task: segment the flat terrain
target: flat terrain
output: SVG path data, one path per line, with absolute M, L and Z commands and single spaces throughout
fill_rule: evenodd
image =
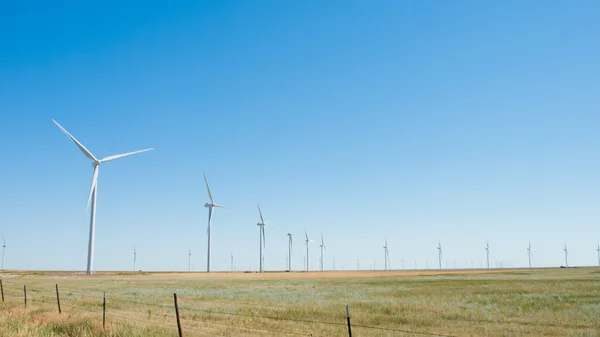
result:
M 139 273 L 105 272 L 91 276 L 69 272 L 2 272 L 5 301 L 0 306 L 0 336 L 178 336 L 173 294 L 177 292 L 183 336 L 347 336 L 345 305 L 349 303 L 353 336 L 417 336 L 422 335 L 459 336 L 600 336 L 600 268 L 570 268 L 569 269 L 432 271 L 272 273 Z M 102 328 L 103 293 L 106 293 L 106 327 Z M 59 286 L 62 314 L 58 314 L 55 284 Z M 27 286 L 27 308 L 24 303 L 24 286 Z

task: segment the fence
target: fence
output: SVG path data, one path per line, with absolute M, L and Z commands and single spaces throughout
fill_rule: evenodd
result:
M 230 312 L 186 306 L 186 298 L 173 293 L 172 304 L 144 302 L 121 298 L 112 298 L 106 294 L 81 293 L 81 289 L 74 291 L 70 289 L 62 291 L 58 283 L 52 289 L 42 289 L 30 287 L 10 284 L 9 288 L 0 278 L 0 290 L 2 303 L 9 302 L 14 304 L 23 303 L 24 310 L 33 310 L 53 306 L 58 314 L 67 314 L 78 317 L 101 321 L 103 329 L 109 329 L 115 326 L 140 326 L 144 328 L 160 329 L 180 337 L 191 335 L 220 335 L 227 332 L 231 334 L 242 331 L 264 335 L 286 336 L 328 336 L 332 335 L 349 336 L 396 335 L 394 334 L 451 337 L 450 335 L 357 324 L 351 320 L 351 307 L 347 305 L 339 310 L 345 313 L 343 321 L 337 322 L 272 316 L 249 312 Z M 267 322 L 284 322 L 294 325 L 294 331 L 286 331 L 283 326 Z M 234 317 L 240 319 L 242 324 L 231 324 L 227 317 Z M 260 327 L 252 327 L 247 324 L 253 320 L 261 320 Z

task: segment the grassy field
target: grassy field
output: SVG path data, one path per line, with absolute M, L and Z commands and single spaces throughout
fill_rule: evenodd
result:
M 600 268 L 542 269 L 541 270 L 426 272 L 353 272 L 240 274 L 223 273 L 213 274 L 192 273 L 168 274 L 101 273 L 91 276 L 69 273 L 1 273 L 6 301 L 0 305 L 0 336 L 178 336 L 172 293 L 177 293 L 184 336 L 347 336 L 345 304 L 349 303 L 354 336 L 417 336 L 426 334 L 448 336 L 600 336 Z M 106 293 L 106 330 L 102 328 L 102 293 Z M 59 285 L 63 313 L 59 315 L 56 302 L 55 284 Z M 23 291 L 24 284 L 27 288 L 28 303 L 25 309 Z

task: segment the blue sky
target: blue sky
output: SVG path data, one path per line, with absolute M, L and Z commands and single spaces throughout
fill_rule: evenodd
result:
M 215 212 L 213 227 L 213 268 L 227 270 L 232 252 L 238 269 L 258 268 L 258 235 L 256 203 L 260 203 L 266 219 L 266 269 L 284 269 L 288 239 L 278 223 L 295 233 L 294 268 L 302 268 L 301 240 L 305 229 L 315 241 L 322 232 L 326 242 L 325 266 L 352 269 L 360 258 L 362 268 L 383 267 L 383 242 L 387 236 L 392 268 L 435 265 L 438 239 L 451 266 L 473 260 L 476 267 L 485 259 L 485 239 L 490 240 L 491 260 L 512 260 L 514 266 L 527 264 L 526 243 L 532 240 L 535 266 L 556 266 L 564 263 L 562 244 L 568 242 L 570 265 L 597 265 L 596 244 L 600 239 L 600 150 L 598 95 L 600 88 L 599 3 L 592 1 L 505 1 L 496 3 L 423 1 L 252 1 L 106 2 L 84 5 L 79 2 L 5 4 L 0 17 L 0 101 L 0 151 L 3 159 L 0 168 L 0 230 L 8 241 L 6 269 L 85 269 L 88 227 L 85 205 L 92 173 L 91 163 L 50 120 L 56 119 L 98 157 L 152 147 L 156 150 L 103 165 L 99 178 L 95 265 L 97 270 L 130 270 L 134 245 L 138 248 L 138 268 L 148 270 L 186 270 L 189 245 L 196 270 L 205 270 L 207 197 L 201 173 L 206 172 L 216 201 L 229 207 Z M 310 246 L 311 269 L 318 265 L 318 246 Z

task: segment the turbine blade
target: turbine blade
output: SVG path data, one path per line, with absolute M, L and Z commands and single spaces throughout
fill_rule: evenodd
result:
M 92 153 L 88 150 L 74 137 L 65 129 L 57 122 L 55 120 L 51 120 L 72 140 L 87 157 L 93 161 L 98 161 Z
M 90 191 L 86 208 L 86 211 L 90 209 L 89 208 L 91 202 L 92 196 L 95 191 L 97 184 L 97 182 L 99 167 L 98 165 L 95 165 L 94 170 Z
M 263 239 L 263 248 L 266 248 L 266 240 L 265 235 L 264 226 L 261 226 L 261 230 Z
M 100 160 L 100 163 L 102 163 L 114 160 L 125 157 L 140 153 L 141 153 L 153 150 L 153 148 L 147 148 L 149 149 L 140 150 L 132 152 L 115 155 L 106 157 Z
M 259 205 L 257 204 L 258 209 L 262 225 L 263 224 L 265 223 L 263 218 L 261 210 Z
M 307 242 L 308 240 L 308 236 L 306 230 L 305 231 L 305 235 Z
M 204 178 L 208 193 L 211 203 L 212 204 L 214 204 L 214 202 L 210 189 L 205 173 L 203 171 Z

